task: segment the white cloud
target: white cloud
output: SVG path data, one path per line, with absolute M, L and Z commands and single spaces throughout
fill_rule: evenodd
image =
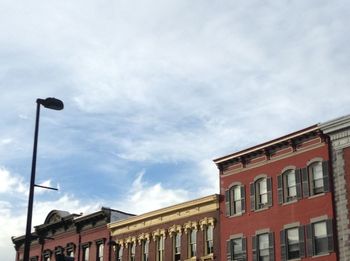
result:
M 119 201 L 125 202 L 120 210 L 140 213 L 218 191 L 218 170 L 210 160 L 312 124 L 349 113 L 349 84 L 350 54 L 348 50 L 349 34 L 344 33 L 349 26 L 348 15 L 350 6 L 343 0 L 317 2 L 313 1 L 196 1 L 181 0 L 173 1 L 83 1 L 46 3 L 39 1 L 22 2 L 5 0 L 0 2 L 0 9 L 5 10 L 0 17 L 0 86 L 1 92 L 0 113 L 3 123 L 0 133 L 1 166 L 0 171 L 0 186 L 5 222 L 15 222 L 22 232 L 25 218 L 17 213 L 17 209 L 24 214 L 27 198 L 26 185 L 31 158 L 36 98 L 54 96 L 64 99 L 66 109 L 58 113 L 42 109 L 38 161 L 38 175 L 49 185 L 67 187 L 63 182 L 68 180 L 74 194 L 44 194 L 51 198 L 43 201 L 38 188 L 39 200 L 35 204 L 35 223 L 40 224 L 52 208 L 86 211 L 95 210 L 101 202 L 110 201 L 83 192 L 92 186 L 97 193 L 108 195 L 118 194 L 111 190 L 97 191 L 106 187 L 105 172 L 123 172 L 124 184 L 131 184 L 135 169 L 157 169 L 158 165 L 164 164 L 181 172 L 175 177 L 169 177 L 169 183 L 176 179 L 181 179 L 174 188 L 145 174 L 139 174 L 127 195 L 116 195 Z M 193 182 L 196 191 L 184 191 L 181 182 Z M 88 197 L 88 203 L 78 198 L 77 193 Z M 84 189 L 76 191 L 77 180 Z M 9 173 L 9 169 L 16 169 L 16 174 Z M 0 252 L 5 252 L 2 242 Z
M 164 188 L 161 183 L 149 184 L 142 180 L 145 172 L 141 172 L 134 181 L 131 188 L 128 193 L 128 194 L 124 200 L 125 200 L 120 206 L 120 210 L 136 214 L 140 214 L 172 205 L 186 201 L 189 199 L 189 195 L 187 191 L 182 189 L 170 188 Z
M 23 178 L 21 176 L 11 175 L 9 171 L 3 167 L 0 167 L 0 193 L 18 193 L 25 194 L 26 192 L 26 186 L 23 182 Z

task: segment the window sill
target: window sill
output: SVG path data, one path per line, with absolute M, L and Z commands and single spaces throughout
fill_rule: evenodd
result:
M 214 260 L 213 253 L 207 255 L 206 256 L 202 256 L 200 259 L 201 261 Z
M 327 193 L 324 192 L 322 193 L 321 193 L 309 196 L 308 199 L 311 199 L 323 196 Z
M 267 210 L 272 206 L 265 206 L 265 207 L 257 209 L 256 209 L 252 212 L 260 212 L 266 210 Z
M 329 251 L 328 253 L 323 253 L 316 255 L 312 256 L 312 258 L 316 258 L 330 255 Z
M 228 216 L 226 217 L 231 218 L 238 217 L 242 216 L 245 212 L 242 212 Z
M 197 257 L 195 256 L 193 257 L 189 257 L 191 258 L 184 259 L 184 261 L 192 261 L 197 259 Z
M 290 201 L 284 202 L 283 201 L 282 205 L 288 205 L 298 202 L 298 199 L 295 199 Z M 296 260 L 298 260 L 297 258 Z

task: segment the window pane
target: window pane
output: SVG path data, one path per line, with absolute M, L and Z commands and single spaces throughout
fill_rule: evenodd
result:
M 265 204 L 269 201 L 268 200 L 267 194 L 262 194 L 260 197 L 260 203 Z
M 117 261 L 122 260 L 123 252 L 123 247 L 121 246 L 119 246 L 118 253 L 118 259 L 116 260 L 119 260 Z
M 241 190 L 240 186 L 235 186 L 234 189 L 234 200 L 240 200 L 241 198 Z
M 315 249 L 315 254 L 325 253 L 328 252 L 328 244 L 327 231 L 326 222 L 320 222 L 313 224 L 314 239 Z
M 317 188 L 322 188 L 324 184 L 323 183 L 323 179 L 317 179 L 319 180 L 314 180 L 314 187 Z
M 297 185 L 296 184 L 295 176 L 295 172 L 291 170 L 292 171 L 288 171 L 287 174 L 287 181 L 288 187 L 293 186 Z
M 312 171 L 313 179 L 321 179 L 323 177 L 322 168 L 321 162 L 316 162 L 318 163 L 313 163 L 311 166 Z
M 261 179 L 263 180 L 259 181 L 259 190 L 260 194 L 268 193 L 267 192 L 267 186 L 266 179 Z
M 240 238 L 238 239 L 236 239 L 232 240 L 234 254 L 237 254 L 242 252 L 242 239 Z
M 268 234 L 262 234 L 258 236 L 259 250 L 266 249 L 270 248 L 269 247 L 269 241 Z
M 299 250 L 299 229 L 297 228 L 287 229 L 287 237 L 288 251 L 287 255 L 288 260 L 291 259 L 299 258 L 300 253 Z
M 325 237 L 327 236 L 327 232 L 326 223 L 324 222 L 318 222 L 320 223 L 315 223 L 314 226 L 314 236 L 317 237 Z
M 288 229 L 287 231 L 287 235 L 288 243 L 294 243 L 299 242 L 299 232 L 298 228 L 291 228 L 293 229 Z
M 149 244 L 149 241 L 148 240 L 144 240 L 143 243 L 143 247 L 142 252 L 143 250 L 142 259 L 143 257 L 142 261 L 148 261 Z
M 234 208 L 235 214 L 243 212 L 242 211 L 242 204 L 241 200 L 237 200 L 239 201 L 235 201 L 234 204 Z

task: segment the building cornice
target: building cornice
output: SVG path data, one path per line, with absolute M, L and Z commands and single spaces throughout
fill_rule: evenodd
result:
M 319 131 L 320 127 L 318 125 L 314 125 L 307 128 L 301 130 L 281 137 L 267 142 L 235 153 L 222 157 L 213 160 L 215 164 L 219 165 L 220 164 L 227 161 L 244 156 L 257 151 L 268 151 L 268 148 L 271 147 L 287 142 L 293 144 L 294 139 L 301 137 L 310 133 Z
M 215 211 L 219 208 L 219 196 L 216 194 L 208 196 L 202 198 L 193 200 L 183 203 L 164 208 L 143 214 L 120 221 L 113 222 L 107 225 L 111 232 L 112 236 L 119 235 L 124 233 L 141 229 L 147 227 L 153 226 L 180 219 L 208 212 Z
M 346 116 L 341 117 L 319 124 L 319 128 L 326 134 L 331 134 L 335 132 L 338 132 L 344 129 L 349 129 L 350 127 L 350 115 L 346 115 Z

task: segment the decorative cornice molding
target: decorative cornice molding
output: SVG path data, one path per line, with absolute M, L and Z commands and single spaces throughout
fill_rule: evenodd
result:
M 157 237 L 164 236 L 162 237 L 166 238 L 166 230 L 164 229 L 159 229 L 155 230 L 152 234 L 153 240 L 156 240 Z
M 168 231 L 170 237 L 172 237 L 177 234 L 182 234 L 182 226 L 180 225 L 175 225 L 175 224 L 169 228 Z
M 198 230 L 198 222 L 196 221 L 189 221 L 185 223 L 183 227 L 186 234 L 188 233 L 188 231 L 193 229 Z
M 136 244 L 137 241 L 136 236 L 131 236 L 127 237 L 125 240 L 124 238 L 124 243 L 127 248 L 130 246 L 128 245 L 133 243 Z
M 215 218 L 211 217 L 207 218 L 209 217 L 205 217 L 205 218 L 199 221 L 199 224 L 202 231 L 203 229 L 204 231 L 205 227 L 212 226 L 214 227 L 215 223 Z
M 349 129 L 350 127 L 350 115 L 347 115 L 345 116 L 331 120 L 330 121 L 319 124 L 320 129 L 324 132 L 323 133 L 330 135 L 332 135 L 332 133 L 341 131 L 345 129 Z
M 271 147 L 277 146 L 284 143 L 285 142 L 290 143 L 291 140 L 297 139 L 304 136 L 311 135 L 315 132 L 316 134 L 320 127 L 318 125 L 314 125 L 312 126 L 293 133 L 284 136 L 268 142 L 249 148 L 229 155 L 218 158 L 213 160 L 215 164 L 219 165 L 225 162 L 238 158 L 244 157 L 249 154 L 252 153 L 259 151 L 265 151 L 263 152 L 269 151 Z
M 146 240 L 150 240 L 150 234 L 148 233 L 144 233 L 140 234 L 137 238 L 137 242 L 138 240 L 139 245 L 141 245 L 142 241 Z
M 108 224 L 112 236 L 118 237 L 120 235 L 147 228 L 161 225 L 169 222 L 174 223 L 174 221 L 211 212 L 217 211 L 219 208 L 219 196 L 216 194 L 179 204 L 169 207 L 147 213 L 120 221 L 115 222 Z

